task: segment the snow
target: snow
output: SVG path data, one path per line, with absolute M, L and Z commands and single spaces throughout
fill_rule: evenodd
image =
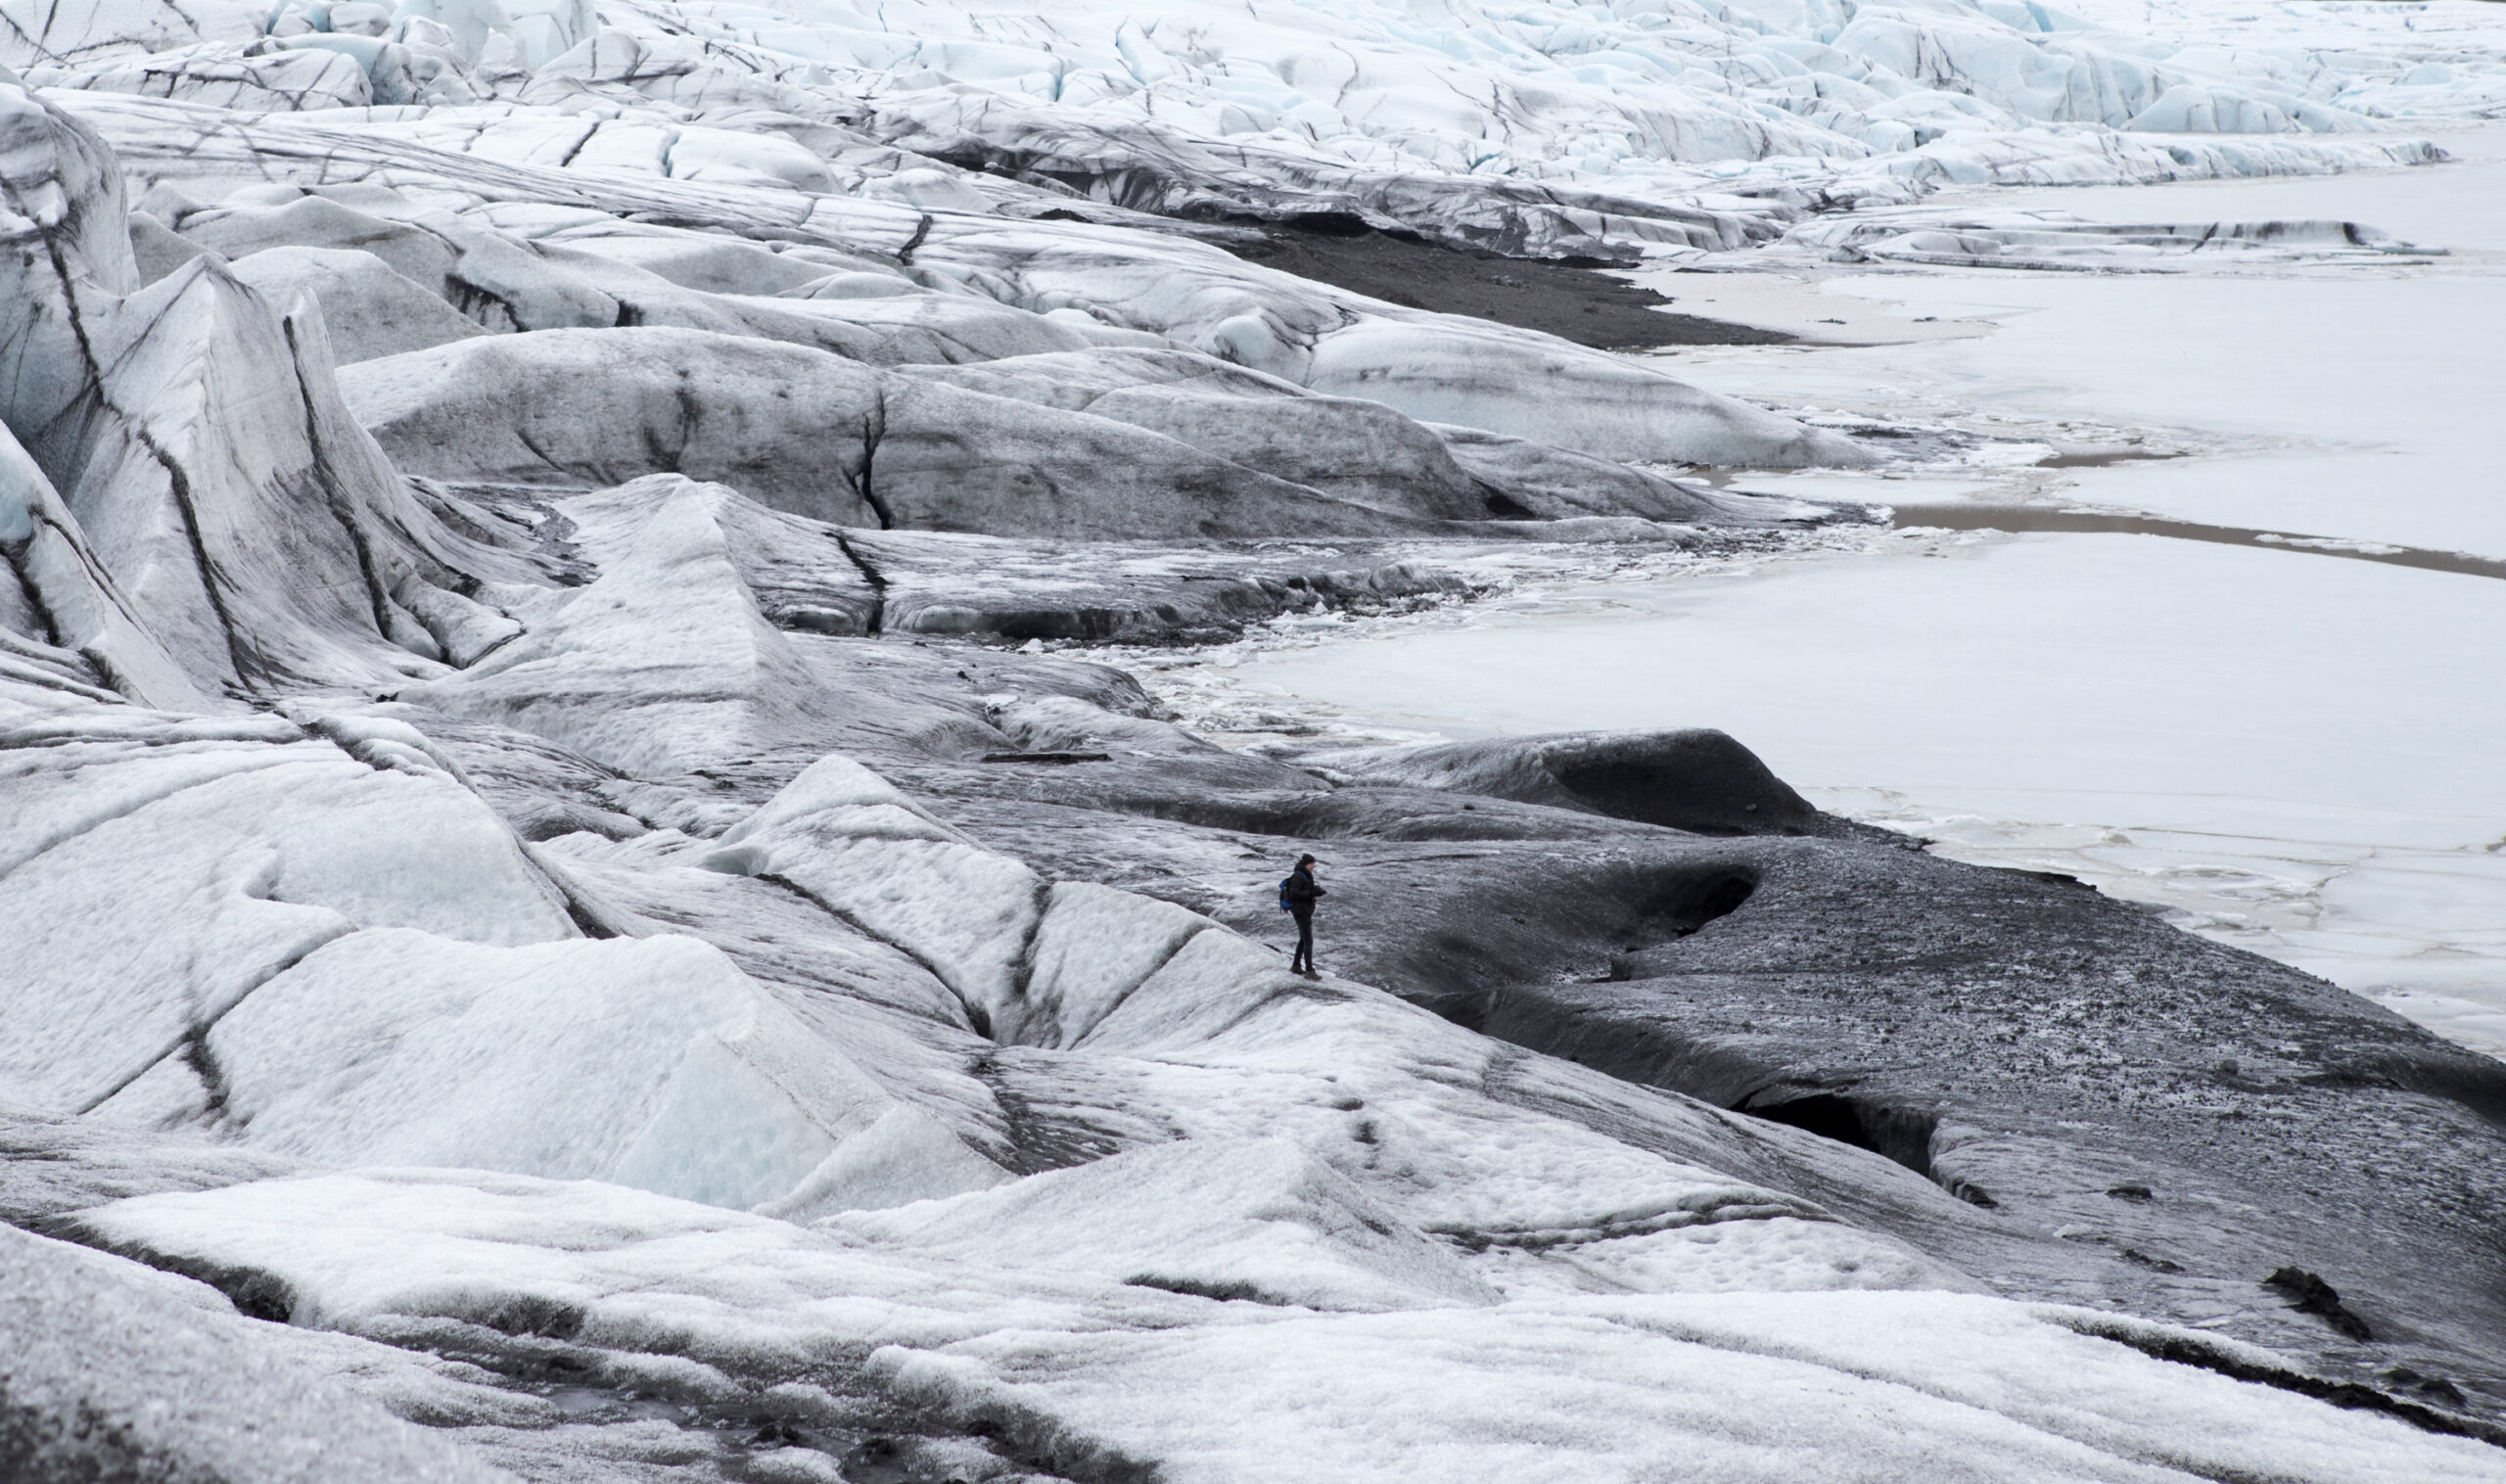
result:
M 2050 418 L 2090 408 L 2109 424 L 2193 430 L 2231 457 L 2147 463 L 2098 473 L 2094 502 L 2214 524 L 2493 555 L 2506 551 L 2506 507 L 2486 492 L 2493 442 L 2477 411 L 2477 379 L 2460 376 L 2506 328 L 2506 280 L 2478 259 L 2387 276 L 2169 280 L 2092 278 L 1861 282 L 1846 292 L 1875 293 L 1920 313 L 2007 315 L 2003 332 L 1933 353 L 1932 389 L 1995 383 L 2003 416 Z M 2161 334 L 2185 356 L 2224 374 L 2165 376 L 2154 351 Z M 1825 388 L 1787 377 L 1791 395 L 1818 396 Z M 2336 363 L 2355 372 L 2333 381 L 2323 368 Z
M 298 1323 L 389 1335 L 439 1318 L 512 1327 L 534 1313 L 602 1360 L 626 1351 L 694 1363 L 681 1386 L 864 1354 L 877 1383 L 961 1426 L 989 1428 L 1062 1469 L 1149 1457 L 1180 1478 L 1643 1478 L 1670 1455 L 1696 1478 L 1750 1480 L 1795 1476 L 1806 1459 L 1838 1460 L 1846 1477 L 2152 1480 L 2240 1473 L 2336 1481 L 2497 1479 L 2490 1448 L 2153 1359 L 2104 1337 L 2108 1317 L 1941 1292 L 1583 1298 L 1489 1305 L 1443 1281 L 1383 1314 L 1217 1302 L 1101 1277 L 1188 1219 L 1205 1234 L 1184 1261 L 1230 1273 L 1228 1224 L 1310 1223 L 1317 1208 L 1273 1205 L 1311 1169 L 1253 1150 L 1254 1157 L 1199 1166 L 1256 1201 L 1236 1217 L 1168 1199 L 1106 1251 L 1100 1202 L 1065 1205 L 1078 1189 L 1160 1163 L 1138 1157 L 882 1216 L 842 1219 L 821 1231 L 592 1184 L 404 1172 L 280 1181 L 122 1201 L 82 1218 L 113 1240 L 211 1264 L 252 1263 L 286 1284 Z M 1255 1261 L 1293 1282 L 1363 1282 L 1369 1309 L 1403 1290 L 1381 1268 L 1399 1246 L 1361 1225 L 1328 1262 L 1323 1227 L 1301 1243 L 1269 1243 Z M 1035 1272 L 959 1262 L 953 1286 L 927 1282 L 960 1251 L 1052 1265 Z M 1164 1156 L 1180 1176 L 1209 1148 Z M 2223 1346 L 2174 1331 L 2196 1353 Z
M 218 1293 L 187 1279 L 6 1227 L 0 1229 L 0 1334 L 7 1337 L 12 1461 L 100 1477 L 213 1471 L 219 1476 L 307 1484 L 341 1475 L 437 1479 L 451 1484 L 489 1484 L 515 1477 L 478 1461 L 426 1427 L 412 1425 L 330 1373 L 344 1352 L 243 1318 Z
M 991 1192 L 832 1219 L 820 1229 L 901 1251 L 1101 1278 L 1134 1286 L 1313 1309 L 1358 1311 L 1495 1303 L 1498 1293 L 1466 1270 L 1451 1251 L 1404 1225 L 1323 1163 L 1285 1140 L 1194 1139 L 1131 1151 L 1069 1170 L 1044 1173 Z
M 2071 622 L 2109 631 L 2113 680 L 2173 711 L 2181 742 L 2152 734 L 2139 762 L 2094 765 L 2075 776 L 2099 797 L 2029 802 L 1963 791 L 1926 766 L 1835 797 L 1951 838 L 1958 853 L 2060 867 L 2181 908 L 2195 928 L 2282 956 L 2494 1051 L 2502 877 L 2492 850 L 2506 806 L 2488 783 L 2483 737 L 2496 722 L 2483 690 L 2460 680 L 2497 668 L 2491 580 L 2312 559 L 2281 567 L 2223 551 L 2171 554 L 2157 566 L 2089 552 L 2117 538 L 2063 538 L 2079 555 L 2058 580 L 2081 585 Z M 2451 137 L 2458 176 L 2366 175 L 2322 182 L 2170 187 L 2128 199 L 2137 213 L 2353 214 L 2453 252 L 2453 258 L 2400 271 L 2154 280 L 1896 278 L 1837 286 L 1943 316 L 1994 304 L 1995 335 L 1880 368 L 1890 353 L 1848 352 L 1858 377 L 1891 379 L 1926 402 L 1993 381 L 2005 414 L 2163 427 L 2229 455 L 2127 464 L 2081 474 L 2069 498 L 2212 524 L 2497 557 L 2506 547 L 2478 381 L 2459 368 L 2481 364 L 2506 324 L 2494 254 L 2506 241 L 2494 209 L 2499 145 L 2494 131 Z M 2200 777 L 2201 759 L 2233 757 L 2208 786 L 2152 790 L 2124 775 Z M 2202 375 L 2164 373 L 2156 346 L 2178 348 Z M 2137 615 L 2097 600 L 2097 591 L 2132 591 Z M 2251 747 L 2264 716 L 2296 730 Z M 1828 388 L 1790 374 L 1788 393 L 1818 396 Z M 2063 748 L 2063 740 L 2006 735 L 2012 746 Z M 2110 213 L 2117 199 L 2065 196 Z M 2237 697 L 2237 716 L 2201 693 Z M 2057 557 L 2028 558 L 2050 580 Z
M 1994 1478 L 2152 1481 L 2209 1476 L 2246 1462 L 2290 1475 L 2359 1480 L 2485 1477 L 2492 1466 L 2475 1443 L 2419 1439 L 2392 1421 L 2327 1437 L 2302 1402 L 2273 1402 L 2297 1426 L 2285 1436 L 2256 1435 L 2214 1409 L 2237 1407 L 2235 1384 L 2023 1319 L 1994 1300 L 1896 1294 L 1821 1299 L 1813 1310 L 1779 1298 L 1634 1300 L 1324 1319 L 1137 1336 L 994 1336 L 926 1353 L 893 1347 L 872 1362 L 899 1390 L 946 1406 L 955 1417 L 1087 1449 L 1092 1462 L 1153 1453 L 1178 1479 L 1415 1478 L 1642 1479 L 1673 1458 L 1685 1477 L 1732 1481 L 1796 1478 L 1806 1457 L 1843 1461 L 1832 1476 L 1861 1480 Z M 1968 1367 L 2062 1379 L 2033 1397 L 1959 1382 Z M 1306 1364 L 1282 1372 L 1267 1357 L 1292 1345 Z

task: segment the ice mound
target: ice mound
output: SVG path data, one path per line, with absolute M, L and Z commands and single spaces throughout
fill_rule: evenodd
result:
M 252 1146 L 335 1163 L 420 1163 L 604 1178 L 737 1207 L 787 1197 L 805 1183 L 819 1211 L 979 1188 L 999 1174 L 929 1118 L 912 1114 L 711 947 L 686 938 L 582 943 L 565 885 L 550 879 L 488 810 L 397 722 L 304 714 L 315 739 L 280 719 L 220 724 L 133 716 L 118 729 L 40 722 L 12 731 L 14 823 L 0 894 L 14 919 L 44 925 L 22 945 L 5 1017 L 9 1101 L 144 1125 L 225 1119 Z M 142 870 L 111 870 L 103 861 L 145 859 Z
M 335 364 L 342 365 L 413 351 L 489 333 L 414 281 L 399 275 L 373 254 L 356 250 L 282 247 L 252 254 L 231 264 L 236 277 L 275 302 L 292 303 L 301 296 L 310 296 L 321 307 Z
M 1046 883 L 1013 858 L 979 849 L 912 805 L 866 768 L 836 754 L 812 765 L 752 818 L 725 834 L 708 861 L 714 868 L 788 881 L 822 905 L 904 949 L 950 986 L 982 1030 L 1010 1012 L 1023 997 L 1027 954 L 1047 896 Z
M 0 427 L 0 548 L 8 551 L 9 569 L 0 586 L 10 630 L 77 656 L 94 675 L 137 703 L 209 712 L 215 704 L 154 636 L 136 606 L 118 587 L 47 477 L 5 427 Z M 117 693 L 85 683 L 78 675 L 12 663 L 11 677 L 102 700 Z
M 1441 1247 L 1402 1224 L 1329 1168 L 1285 1140 L 1191 1140 L 1132 1151 L 1071 1170 L 1042 1174 L 991 1192 L 830 1219 L 818 1229 L 898 1250 L 1101 1278 L 1204 1297 L 1318 1309 L 1358 1311 L 1496 1303 L 1497 1293 Z
M 1658 733 L 1569 733 L 1317 755 L 1316 761 L 1367 778 L 1597 812 L 1709 834 L 1816 833 L 1833 826 L 1743 746 L 1719 730 L 1700 729 Z
M 710 514 L 721 534 L 727 558 L 766 620 L 777 628 L 822 633 L 861 634 L 878 628 L 885 595 L 844 532 L 829 525 L 787 515 L 748 499 L 711 491 Z M 571 539 L 601 569 L 612 567 L 632 548 L 656 514 L 670 505 L 673 492 L 689 482 L 681 475 L 657 475 L 560 501 L 557 507 L 574 530 Z
M 307 1483 L 346 1476 L 487 1484 L 514 1477 L 476 1460 L 432 1430 L 400 1419 L 273 1336 L 271 1326 L 246 1320 L 209 1287 L 91 1251 L 0 1226 L 0 1337 L 8 1345 L 8 1463 L 20 1478 L 209 1477 Z
M 1082 1041 L 1132 993 L 1175 957 L 1188 941 L 1213 925 L 1205 917 L 1176 905 L 1084 882 L 1054 882 L 1034 944 L 1031 974 L 1019 1015 L 1005 1038 L 1025 1043 L 1068 1047 Z
M 883 1326 L 933 1338 L 980 1331 L 970 1314 L 1001 1296 L 1001 1287 L 951 1294 L 929 1288 L 930 1267 L 905 1254 L 869 1253 L 786 1222 L 598 1183 L 549 1181 L 478 1172 L 378 1171 L 256 1183 L 206 1193 L 214 1204 L 184 1207 L 148 1195 L 86 1213 L 83 1229 L 114 1244 L 201 1272 L 260 1275 L 257 1290 L 294 1323 L 383 1336 L 407 1329 L 409 1321 L 453 1320 L 492 1329 L 577 1335 L 604 1349 L 640 1349 L 724 1368 L 770 1371 L 833 1358 Z M 1067 1322 L 1068 1297 L 1046 1292 L 1031 1315 L 1041 1322 Z
M 364 926 L 410 928 L 469 943 L 513 946 L 576 937 L 561 897 L 524 857 L 508 829 L 464 787 L 422 760 L 362 761 L 276 717 L 220 723 L 117 709 L 113 725 L 78 718 L 18 726 L 6 755 L 11 797 L 0 896 L 12 920 L 24 923 L 5 1002 L 6 1098 L 39 1108 L 80 1112 L 119 1098 L 122 1116 L 164 1116 L 172 1104 L 207 1096 L 190 1056 L 201 1036 L 255 991 L 321 946 Z
M 1487 498 L 1432 431 L 1376 400 L 1326 395 L 1227 361 L 1177 349 L 1109 349 L 1010 357 L 956 367 L 916 369 L 914 375 L 953 386 L 1131 424 L 1242 465 L 1343 498 L 1403 514 L 1462 520 L 1485 519 Z
M 672 772 L 805 736 L 829 708 L 805 661 L 766 620 L 732 560 L 723 511 L 738 499 L 727 487 L 663 478 L 634 491 L 645 515 L 631 544 L 609 564 L 599 579 L 534 619 L 530 631 L 455 674 L 402 690 L 401 697 L 454 714 L 492 719 L 542 732 L 616 766 Z
M 482 555 L 419 509 L 396 473 L 340 404 L 321 312 L 311 297 L 274 305 L 206 254 L 142 289 L 126 225 L 106 231 L 98 223 L 126 218 L 124 194 L 106 147 L 77 122 L 0 81 L 11 199 L 32 214 L 0 214 L 0 233 L 12 241 L 10 317 L 0 324 L 0 343 L 30 368 L 0 395 L 0 415 L 77 525 L 52 529 L 87 553 L 124 601 L 146 611 L 155 644 L 205 691 L 322 683 L 372 684 L 398 676 L 406 651 L 440 659 L 441 643 L 407 608 L 412 601 L 445 615 L 466 607 L 458 566 Z M 133 679 L 143 693 L 177 697 L 135 651 Z
M 348 368 L 345 391 L 385 447 L 413 469 L 442 478 L 604 486 L 666 470 L 731 485 L 776 508 L 838 524 L 1043 535 L 1175 536 L 1424 529 L 1424 518 L 1402 511 L 1378 516 L 1127 424 L 917 380 L 894 379 L 823 351 L 704 332 L 646 328 L 485 339 Z
M 1099 229 L 1075 228 L 1048 237 L 977 219 L 938 224 L 915 262 L 951 267 L 1018 303 L 1044 311 L 1071 307 L 1318 392 L 1377 401 L 1420 421 L 1464 424 L 1606 458 L 1768 464 L 1861 463 L 1866 455 L 1832 436 L 1693 387 L 1606 352 L 1483 321 L 1406 308 L 1262 267 L 1199 243 L 1153 244 Z
M 220 1074 L 226 1108 L 255 1145 L 330 1164 L 467 1166 L 563 1178 L 599 1178 L 719 1205 L 745 1207 L 785 1195 L 888 1105 L 884 1093 L 769 1000 L 711 946 L 673 937 L 506 950 L 467 948 L 405 930 L 372 930 L 335 942 L 262 987 L 209 1034 L 206 1050 Z
M 1381 324 L 1350 327 L 1317 343 L 1304 376 L 1316 391 L 1381 400 L 1424 421 L 1454 424 L 1548 442 L 1606 460 L 1787 466 L 1865 464 L 1869 457 L 1840 437 L 1719 396 L 1698 393 L 1653 370 L 1577 348 L 1561 348 L 1537 359 L 1512 353 L 1511 335 L 1462 324 Z

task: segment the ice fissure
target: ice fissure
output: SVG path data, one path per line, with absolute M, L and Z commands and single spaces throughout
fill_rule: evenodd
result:
M 354 549 L 357 567 L 366 586 L 377 632 L 390 638 L 394 628 L 390 616 L 394 600 L 383 580 L 367 533 L 332 476 L 309 388 L 300 373 L 298 381 L 305 440 L 312 456 L 311 471 L 322 489 L 327 508 L 341 526 Z M 301 301 L 287 311 L 281 325 L 293 359 L 301 365 L 308 356 L 301 337 L 308 333 L 306 313 L 318 315 L 319 309 Z M 319 360 L 328 362 L 327 346 Z
M 228 609 L 222 576 L 203 534 L 188 472 L 138 418 L 113 402 L 106 389 L 106 379 L 79 305 L 77 282 L 61 248 L 48 231 L 41 237 L 69 327 L 92 394 L 104 409 L 129 427 L 132 437 L 162 471 L 180 520 L 198 586 L 215 617 L 235 679 L 248 688 L 267 672 L 262 662 L 252 650 Z
M 325 938 L 272 963 L 222 1004 L 197 1007 L 196 1017 L 157 1053 L 148 1056 L 126 1076 L 104 1089 L 73 1111 L 80 1115 L 92 1114 L 171 1058 L 179 1058 L 200 1080 L 207 1093 L 201 1109 L 204 1121 L 213 1127 L 223 1118 L 228 1097 L 224 1075 L 207 1039 L 219 1019 L 245 1001 L 255 990 L 295 968 L 305 956 L 332 939 Z M 354 930 L 349 924 L 342 923 L 333 937 Z

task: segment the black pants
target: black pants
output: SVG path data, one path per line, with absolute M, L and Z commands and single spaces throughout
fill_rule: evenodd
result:
M 1309 910 L 1292 913 L 1298 932 L 1298 939 L 1291 964 L 1292 971 L 1313 971 L 1313 913 Z

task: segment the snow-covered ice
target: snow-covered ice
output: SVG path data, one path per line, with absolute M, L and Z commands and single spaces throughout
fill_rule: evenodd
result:
M 2506 1479 L 2493 1228 L 2494 1066 L 2265 961 L 2223 953 L 2074 889 L 1926 859 L 1811 810 L 1797 794 L 1953 835 L 1952 849 L 2147 884 L 2207 924 L 2465 1029 L 2496 1016 L 2493 815 L 2495 580 L 2341 559 L 2340 542 L 2501 555 L 2483 413 L 2500 244 L 2435 210 L 2495 173 L 2479 120 L 2506 111 L 2506 52 L 2481 7 L 1740 0 L 1175 5 L 703 0 L 0 1 L 0 1471 L 47 1478 L 910 1480 Z M 1827 893 L 1921 889 L 1969 913 L 1933 1015 L 2057 999 L 2065 1035 L 2128 993 L 2164 1125 L 2004 1118 L 1947 1067 L 1919 1106 L 1771 1020 L 1724 1036 L 1689 1010 L 1536 1041 L 1525 1004 L 1606 999 L 1679 944 L 1744 947 L 1792 994 Z M 1705 302 L 1704 347 L 1639 354 L 1525 314 L 1443 312 L 1272 266 L 1282 241 L 1562 275 L 1610 264 L 1664 290 L 1905 325 L 1887 347 L 1760 346 Z M 1204 640 L 1252 643 L 1156 656 L 1177 698 L 1253 679 L 1455 735 L 1617 725 L 1652 734 L 1387 754 L 1221 747 L 1065 639 Z M 1883 534 L 1862 511 L 1929 478 L 2018 500 L 2058 495 L 2043 455 L 2199 454 L 2080 474 L 2080 493 L 2319 542 L 2274 550 L 2115 537 Z M 1286 971 L 1268 881 L 1302 841 L 1350 859 L 1320 976 Z M 2179 1000 L 2177 979 L 2308 1017 L 2305 1045 Z
M 1490 1305 L 1466 1291 L 1422 1292 L 1384 1315 L 1218 1303 L 1063 1267 L 1044 1276 L 951 1263 L 952 1246 L 861 1249 L 841 1226 L 826 1234 L 602 1186 L 377 1173 L 138 1198 L 90 1214 L 89 1229 L 188 1262 L 263 1265 L 286 1288 L 297 1321 L 388 1338 L 442 1322 L 554 1328 L 595 1356 L 685 1357 L 682 1389 L 732 1373 L 799 1369 L 851 1351 L 896 1392 L 1077 1474 L 1154 1458 L 1182 1478 L 1412 1478 L 1423 1461 L 1447 1477 L 1645 1478 L 1668 1450 L 1704 1478 L 1785 1477 L 1804 1455 L 1845 1460 L 1854 1478 L 1929 1477 L 1946 1465 L 1976 1478 L 2154 1480 L 2237 1473 L 2345 1481 L 2498 1478 L 2488 1445 L 2444 1438 L 2148 1358 L 2105 1335 L 2135 1336 L 2107 1317 L 1944 1293 L 1585 1299 Z M 920 1207 L 901 1218 L 945 1232 L 948 1208 Z

